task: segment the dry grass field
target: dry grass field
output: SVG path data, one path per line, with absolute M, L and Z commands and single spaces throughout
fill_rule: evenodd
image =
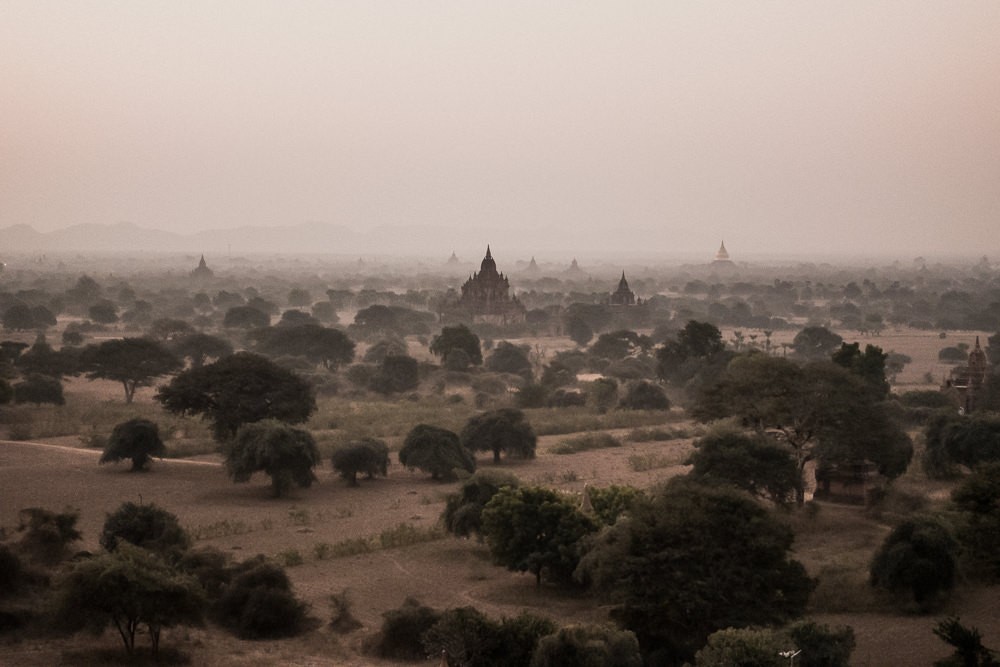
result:
M 297 594 L 309 604 L 320 625 L 300 638 L 269 642 L 241 641 L 213 628 L 168 630 L 162 644 L 182 651 L 196 665 L 389 665 L 362 653 L 363 641 L 377 630 L 383 612 L 398 607 L 408 595 L 436 608 L 472 606 L 495 617 L 527 610 L 565 622 L 606 620 L 606 610 L 589 597 L 534 585 L 534 576 L 514 574 L 492 565 L 484 545 L 444 535 L 439 522 L 445 498 L 457 485 L 435 483 L 421 473 L 392 465 L 388 477 L 349 487 L 325 463 L 316 485 L 277 500 L 270 497 L 264 476 L 243 485 L 231 484 L 213 453 L 156 461 L 148 473 L 129 473 L 126 466 L 98 466 L 99 450 L 85 448 L 78 434 L 88 432 L 87 410 L 162 415 L 151 401 L 152 389 L 141 390 L 134 408 L 126 408 L 118 386 L 72 379 L 67 387 L 67 407 L 36 410 L 74 410 L 81 429 L 73 434 L 52 426 L 50 434 L 24 441 L 0 440 L 0 523 L 10 539 L 20 509 L 35 506 L 53 509 L 78 508 L 84 540 L 78 548 L 94 550 L 105 515 L 127 500 L 154 503 L 176 514 L 199 546 L 214 546 L 240 559 L 262 553 L 286 564 Z M 790 512 L 787 517 L 797 531 L 796 555 L 819 580 L 811 614 L 817 621 L 854 626 L 858 642 L 853 664 L 871 666 L 926 666 L 949 652 L 930 630 L 945 614 L 960 614 L 964 623 L 979 626 L 987 646 L 1000 646 L 1000 589 L 961 585 L 946 608 L 931 616 L 901 616 L 869 590 L 866 581 L 867 562 L 888 529 L 889 516 L 874 519 L 859 508 L 823 504 L 816 513 Z M 676 412 L 651 420 L 683 437 L 646 443 L 629 440 L 629 428 L 607 429 L 623 446 L 558 455 L 553 450 L 576 434 L 541 436 L 537 460 L 506 462 L 500 466 L 523 480 L 578 494 L 587 485 L 628 484 L 644 488 L 685 471 L 684 463 L 699 429 Z M 0 665 L 113 664 L 121 643 L 110 631 L 101 637 L 0 639 Z M 927 371 L 939 378 L 947 369 L 936 360 L 939 348 L 975 337 L 951 333 L 945 342 L 932 332 L 896 332 L 869 339 L 874 344 L 911 355 L 914 361 L 900 377 L 900 389 L 922 388 L 921 378 Z M 359 428 L 370 419 L 363 406 L 355 406 L 355 422 L 350 421 L 351 404 L 338 399 L 321 407 L 322 417 L 310 423 L 323 443 L 322 429 Z M 330 596 L 345 591 L 363 628 L 346 636 L 328 629 Z M 914 470 L 897 483 L 910 496 L 925 496 L 931 504 L 947 497 L 948 486 L 930 482 Z M 170 421 L 174 437 L 168 447 L 207 441 L 207 431 L 197 421 Z M 441 422 L 461 422 L 471 408 L 442 406 Z M 11 428 L 9 412 L 0 411 L 0 430 Z M 492 468 L 491 458 L 479 456 L 480 468 Z M 391 405 L 380 406 L 387 421 Z M 399 438 L 389 438 L 395 450 Z

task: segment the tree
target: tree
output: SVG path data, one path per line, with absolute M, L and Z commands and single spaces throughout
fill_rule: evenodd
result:
M 540 639 L 529 667 L 563 667 L 569 665 L 577 667 L 640 667 L 643 663 L 638 642 L 634 633 L 626 630 L 618 630 L 608 626 L 592 625 L 572 625 L 562 627 L 556 632 Z
M 737 487 L 782 505 L 794 494 L 799 484 L 799 470 L 789 448 L 765 437 L 746 435 L 740 432 L 724 431 L 709 434 L 696 443 L 696 449 L 687 462 L 693 466 L 690 474 L 697 478 L 720 479 Z
M 415 389 L 419 384 L 419 368 L 416 359 L 403 355 L 387 355 L 379 366 L 377 372 L 372 376 L 369 385 L 372 390 L 382 394 L 398 393 Z
M 494 470 L 484 470 L 477 472 L 462 484 L 457 492 L 448 495 L 442 519 L 448 532 L 461 537 L 467 537 L 474 533 L 482 538 L 481 523 L 481 511 L 497 492 L 504 487 L 517 487 L 520 482 L 516 477 L 510 474 Z
M 580 564 L 576 575 L 617 604 L 612 615 L 637 635 L 646 652 L 667 651 L 678 659 L 690 659 L 711 633 L 724 628 L 781 623 L 802 614 L 814 584 L 800 563 L 788 557 L 794 536 L 790 528 L 739 491 L 725 487 L 707 487 L 679 477 L 650 498 L 634 503 L 627 520 L 620 520 L 598 536 Z
M 233 438 L 241 425 L 266 419 L 277 419 L 291 423 L 305 422 L 317 407 L 310 385 L 298 376 L 261 356 L 246 352 L 239 352 L 202 367 L 189 369 L 174 377 L 169 384 L 161 388 L 156 398 L 168 411 L 179 414 L 199 414 L 212 422 L 214 435 L 218 442 Z
M 339 366 L 352 362 L 355 355 L 355 344 L 340 330 L 323 327 L 317 324 L 305 324 L 296 326 L 280 327 L 262 330 L 256 350 L 269 356 L 287 355 L 304 357 L 312 363 L 320 363 L 328 370 L 336 370 Z
M 190 538 L 180 525 L 176 515 L 154 504 L 138 504 L 131 502 L 125 502 L 114 512 L 107 515 L 100 537 L 101 546 L 108 551 L 115 551 L 124 542 L 147 550 L 154 551 L 174 561 L 190 546 Z
M 682 385 L 707 372 L 715 366 L 724 365 L 727 358 L 721 332 L 718 328 L 710 323 L 691 320 L 676 335 L 675 340 L 667 340 L 657 351 L 657 373 L 660 378 L 673 385 Z
M 464 470 L 470 473 L 475 472 L 475 458 L 462 446 L 457 434 L 446 429 L 424 424 L 418 424 L 407 435 L 399 452 L 400 463 L 410 469 L 417 468 L 429 473 L 434 480 L 455 479 L 455 470 Z
M 598 339 L 590 348 L 590 353 L 596 357 L 613 361 L 623 359 L 632 355 L 638 351 L 647 349 L 652 346 L 652 341 L 646 336 L 641 336 L 632 330 L 622 330 L 601 334 Z
M 147 626 L 154 656 L 158 653 L 161 630 L 165 627 L 201 623 L 204 600 L 197 583 L 188 576 L 177 572 L 153 553 L 137 547 L 124 546 L 116 551 L 79 561 L 58 586 L 57 615 L 64 624 L 77 629 L 85 627 L 100 630 L 110 621 L 116 628 L 129 655 L 134 651 L 136 633 L 140 626 Z
M 192 333 L 176 339 L 170 343 L 170 350 L 181 359 L 190 360 L 192 368 L 200 368 L 209 360 L 217 360 L 229 355 L 233 354 L 233 347 L 227 340 L 204 333 Z
M 367 475 L 368 479 L 372 479 L 379 474 L 386 476 L 389 463 L 389 449 L 385 442 L 374 438 L 366 437 L 337 447 L 332 453 L 332 467 L 352 486 L 358 486 L 357 477 L 359 473 Z
M 19 542 L 19 547 L 33 558 L 49 564 L 58 562 L 65 555 L 69 544 L 81 539 L 82 535 L 76 527 L 79 517 L 79 511 L 69 508 L 60 513 L 36 507 L 20 509 L 18 531 L 24 533 Z
M 501 341 L 494 349 L 486 361 L 487 369 L 494 372 L 520 375 L 530 380 L 532 376 L 532 365 L 528 355 L 528 350 L 526 346 L 517 346 L 506 341 Z
M 365 363 L 380 364 L 388 356 L 403 356 L 407 355 L 407 345 L 405 340 L 397 336 L 389 336 L 371 345 L 366 351 L 362 359 Z
M 33 403 L 37 405 L 44 403 L 50 403 L 56 405 L 65 405 L 62 383 L 56 378 L 34 374 L 28 376 L 23 381 L 13 385 L 13 394 L 14 402 L 18 404 L 27 403 Z
M 537 439 L 533 429 L 521 409 L 503 408 L 479 414 L 470 418 L 462 430 L 460 436 L 463 446 L 472 451 L 492 451 L 494 463 L 499 465 L 501 452 L 506 452 L 508 456 L 530 459 L 534 458 Z
M 213 605 L 212 614 L 215 621 L 241 638 L 248 639 L 270 639 L 297 635 L 302 630 L 306 619 L 306 606 L 296 598 L 286 573 L 281 567 L 268 561 L 262 555 L 243 562 L 234 569 L 231 581 L 223 587 L 219 600 Z
M 946 595 L 954 587 L 957 570 L 956 558 L 958 545 L 946 527 L 933 518 L 915 518 L 899 523 L 885 539 L 873 558 L 870 569 L 870 584 L 898 595 L 909 595 L 920 611 L 929 611 L 938 599 Z
M 573 502 L 554 491 L 539 487 L 504 487 L 495 494 L 482 511 L 482 532 L 495 563 L 502 565 L 513 571 L 530 572 L 535 576 L 536 586 L 540 586 L 543 575 L 554 582 L 565 583 L 570 581 L 579 560 L 579 544 L 582 538 L 598 530 L 596 523 L 577 509 Z
M 103 342 L 96 345 L 88 345 L 81 354 L 82 364 L 89 379 L 103 379 L 120 382 L 124 388 L 126 403 L 131 404 L 137 388 L 151 385 L 154 379 L 171 373 L 181 368 L 181 362 L 161 343 L 147 338 L 123 338 Z
M 88 312 L 89 319 L 100 324 L 112 324 L 118 321 L 118 310 L 116 305 L 111 301 L 107 299 L 101 299 L 89 307 Z
M 14 391 L 12 386 L 4 378 L 0 377 L 0 405 L 5 405 L 11 402 L 14 396 Z
M 319 463 L 320 457 L 315 441 L 309 432 L 274 420 L 266 420 L 241 426 L 226 452 L 226 468 L 234 482 L 247 482 L 255 472 L 262 471 L 271 478 L 273 496 L 278 497 L 284 496 L 293 484 L 307 489 L 316 479 L 312 469 Z
M 22 331 L 28 331 L 36 328 L 36 322 L 30 306 L 22 302 L 16 302 L 5 310 L 3 314 L 3 326 L 5 330 Z
M 16 364 L 21 373 L 25 375 L 42 375 L 58 379 L 74 374 L 78 371 L 78 359 L 76 354 L 69 350 L 54 350 L 43 335 L 39 335 L 32 346 L 19 355 L 16 360 Z
M 669 410 L 670 402 L 661 388 L 647 381 L 642 380 L 628 385 L 625 396 L 621 399 L 619 406 L 624 409 L 637 410 Z
M 816 362 L 801 366 L 790 360 L 756 353 L 734 357 L 717 383 L 701 392 L 691 413 L 701 421 L 737 416 L 744 425 L 762 435 L 778 438 L 792 449 L 801 478 L 807 462 L 816 458 L 832 463 L 869 460 L 877 464 L 881 474 L 893 479 L 904 472 L 912 456 L 912 445 L 904 431 L 892 420 L 882 405 L 872 402 L 870 393 L 861 379 L 831 362 Z M 804 480 L 799 483 L 796 495 L 799 506 L 804 503 Z
M 943 476 L 953 473 L 956 464 L 973 467 L 981 463 L 1000 461 L 1000 415 L 985 413 L 974 413 L 970 415 L 959 415 L 949 411 L 942 411 L 932 416 L 927 422 L 924 433 L 926 446 L 924 465 L 929 474 L 936 476 Z
M 579 347 L 583 347 L 593 338 L 594 332 L 586 320 L 580 317 L 569 317 L 566 322 L 566 333 Z
M 953 490 L 951 497 L 953 505 L 959 512 L 958 538 L 964 549 L 964 558 L 970 572 L 988 579 L 1000 579 L 1000 460 L 980 465 Z
M 469 362 L 473 365 L 481 365 L 483 360 L 480 341 L 479 337 L 464 325 L 460 324 L 455 326 L 446 326 L 442 328 L 440 334 L 433 338 L 430 345 L 430 352 L 444 361 L 448 358 L 449 354 L 457 349 L 468 355 Z
M 851 655 L 855 647 L 855 636 L 852 626 L 838 626 L 833 628 L 810 621 L 799 621 L 786 628 L 786 634 L 801 652 L 799 663 L 800 667 L 849 667 Z
M 115 426 L 108 440 L 107 445 L 99 461 L 101 464 L 110 462 L 115 463 L 125 459 L 131 459 L 132 463 L 131 471 L 139 471 L 147 468 L 153 457 L 162 458 L 166 452 L 166 448 L 160 437 L 157 423 L 141 418 L 135 418 L 121 423 Z
M 270 316 L 267 312 L 263 312 L 251 306 L 244 306 L 234 306 L 228 309 L 223 320 L 223 326 L 226 328 L 236 328 L 249 329 L 266 327 L 270 325 Z
M 605 413 L 617 403 L 618 399 L 618 382 L 612 378 L 598 378 L 590 384 L 589 393 L 596 409 L 601 414 Z
M 695 667 L 731 667 L 735 665 L 752 665 L 756 667 L 784 667 L 787 663 L 781 652 L 788 649 L 788 642 L 780 633 L 768 628 L 753 629 L 749 628 L 726 628 L 712 633 L 708 638 L 705 646 L 698 651 L 695 657 Z
M 471 606 L 447 610 L 440 614 L 436 621 L 421 634 L 421 642 L 427 655 L 446 655 L 449 664 L 474 665 L 478 667 L 506 667 L 510 665 L 527 665 L 541 637 L 555 632 L 558 628 L 552 621 L 525 613 L 513 618 L 504 618 L 497 623 Z
M 831 360 L 835 363 L 845 368 L 864 380 L 871 390 L 873 397 L 877 400 L 884 400 L 889 394 L 890 388 L 886 376 L 886 361 L 889 355 L 883 352 L 881 348 L 870 344 L 866 345 L 864 353 L 860 352 L 860 344 L 856 342 L 851 344 L 842 343 L 840 349 L 832 355 Z
M 996 652 L 983 646 L 981 632 L 975 627 L 968 628 L 962 625 L 959 617 L 950 617 L 939 622 L 933 630 L 934 634 L 947 644 L 955 648 L 954 653 L 947 658 L 934 662 L 935 667 L 1000 667 L 1000 661 Z
M 188 336 L 195 333 L 193 326 L 185 320 L 170 318 L 160 318 L 152 322 L 147 333 L 150 337 L 163 342 L 171 341 Z
M 842 337 L 821 326 L 810 326 L 803 329 L 797 333 L 793 340 L 792 345 L 795 354 L 805 359 L 815 361 L 829 359 L 833 353 L 843 341 Z

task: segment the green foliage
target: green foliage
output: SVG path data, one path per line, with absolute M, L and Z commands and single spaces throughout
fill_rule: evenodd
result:
M 926 448 L 923 462 L 925 470 L 931 476 L 942 477 L 954 474 L 956 464 L 973 467 L 981 463 L 1000 461 L 1000 415 L 989 413 L 974 413 L 970 415 L 959 415 L 949 411 L 942 411 L 929 418 L 924 431 Z
M 192 368 L 200 368 L 209 360 L 217 360 L 234 353 L 233 347 L 227 340 L 204 333 L 191 333 L 170 341 L 169 348 L 178 358 L 190 360 Z
M 566 322 L 566 334 L 580 347 L 584 346 L 594 337 L 594 331 L 585 319 L 580 317 L 569 317 Z
M 635 504 L 645 499 L 645 494 L 642 490 L 629 486 L 611 485 L 607 487 L 587 487 L 587 491 L 595 517 L 605 526 L 613 525 L 618 519 L 632 509 Z
M 23 376 L 40 375 L 60 379 L 67 375 L 77 374 L 79 367 L 79 359 L 76 350 L 63 349 L 56 352 L 43 336 L 39 335 L 33 345 L 17 357 L 15 363 Z
M 690 474 L 697 478 L 720 479 L 737 487 L 779 504 L 784 504 L 792 497 L 800 482 L 798 468 L 789 448 L 764 437 L 747 435 L 733 431 L 714 433 L 706 436 L 695 444 L 696 448 L 687 463 L 693 466 Z
M 844 625 L 833 628 L 810 621 L 800 621 L 786 628 L 785 632 L 797 648 L 802 651 L 797 660 L 800 667 L 849 667 L 851 655 L 856 645 L 853 627 Z
M 371 345 L 366 351 L 362 359 L 365 363 L 376 364 L 381 364 L 384 359 L 388 356 L 405 356 L 407 353 L 407 343 L 403 338 L 396 336 L 388 336 Z
M 505 667 L 509 665 L 527 665 L 540 638 L 556 631 L 556 625 L 552 621 L 525 613 L 513 619 L 505 618 L 498 622 L 491 619 L 472 607 L 448 609 L 442 613 L 434 624 L 422 634 L 422 643 L 428 656 L 446 655 L 449 665 L 459 666 L 472 665 L 479 667 Z
M 218 600 L 213 607 L 213 618 L 221 625 L 242 639 L 272 639 L 297 635 L 304 629 L 307 607 L 295 597 L 289 580 L 283 568 L 259 556 L 234 567 L 231 582 L 224 587 Z
M 482 511 L 482 532 L 495 563 L 514 571 L 534 573 L 538 586 L 543 577 L 557 583 L 569 583 L 579 560 L 579 545 L 581 538 L 598 530 L 595 522 L 580 512 L 572 501 L 554 491 L 539 487 L 504 487 L 495 494 Z
M 286 494 L 293 484 L 301 488 L 308 488 L 316 479 L 313 469 L 320 462 L 320 455 L 314 439 L 308 431 L 296 428 L 275 420 L 266 420 L 241 426 L 234 439 L 227 448 L 225 465 L 230 476 L 234 482 L 247 482 L 255 472 L 263 472 L 271 478 L 272 492 L 276 498 Z
M 482 364 L 483 360 L 480 341 L 479 337 L 464 325 L 460 324 L 455 326 L 446 326 L 442 328 L 440 333 L 433 338 L 430 345 L 430 352 L 443 360 L 447 360 L 452 352 L 458 350 L 467 355 L 468 363 L 477 366 Z
M 114 551 L 124 542 L 176 559 L 190 544 L 190 538 L 180 526 L 177 517 L 170 512 L 153 504 L 138 504 L 131 502 L 125 502 L 114 512 L 107 515 L 100 538 L 101 545 L 108 551 Z
M 456 470 L 463 470 L 470 473 L 475 472 L 475 458 L 462 446 L 458 435 L 449 430 L 425 424 L 418 424 L 407 435 L 399 452 L 400 463 L 410 469 L 417 468 L 430 473 L 433 480 L 447 480 L 456 478 Z
M 76 528 L 80 512 L 68 508 L 60 513 L 35 507 L 20 510 L 18 531 L 24 533 L 18 544 L 23 552 L 44 563 L 56 563 L 65 555 L 69 544 L 81 539 L 82 535 Z
M 612 361 L 623 359 L 651 347 L 652 341 L 646 336 L 641 336 L 632 330 L 620 330 L 612 332 L 601 334 L 588 351 L 596 357 Z
M 529 380 L 532 378 L 532 364 L 528 356 L 529 348 L 525 346 L 519 346 L 502 340 L 496 346 L 486 361 L 486 368 L 492 372 L 519 375 Z
M 834 352 L 843 342 L 842 337 L 821 326 L 809 326 L 797 333 L 792 343 L 792 348 L 797 356 L 808 360 L 815 361 L 829 359 Z
M 628 384 L 625 396 L 620 400 L 619 407 L 630 410 L 666 410 L 670 408 L 670 402 L 662 389 L 653 383 L 644 380 Z
M 957 536 L 964 550 L 964 559 L 969 573 L 988 579 L 1000 579 L 1000 461 L 981 465 L 952 492 L 952 502 L 959 512 L 959 524 Z
M 295 326 L 280 326 L 272 328 L 260 329 L 253 335 L 257 340 L 257 351 L 270 357 L 289 356 L 297 356 L 302 357 L 315 364 L 322 364 L 327 370 L 336 370 L 339 366 L 352 362 L 355 355 L 355 343 L 340 330 L 324 327 L 317 324 L 304 324 Z
M 537 438 L 531 425 L 520 410 L 507 408 L 481 413 L 470 418 L 462 430 L 460 436 L 462 445 L 471 451 L 493 451 L 494 463 L 499 463 L 502 451 L 511 457 L 530 459 L 534 459 Z
M 17 592 L 21 587 L 23 583 L 23 567 L 20 558 L 6 544 L 0 544 L 0 600 L 7 596 Z
M 953 399 L 941 391 L 935 390 L 921 390 L 917 391 L 910 391 L 902 393 L 899 397 L 900 403 L 906 407 L 915 408 L 948 409 L 953 409 Z
M 462 483 L 458 491 L 448 495 L 442 518 L 448 532 L 461 537 L 466 537 L 474 533 L 481 537 L 481 511 L 497 492 L 504 487 L 517 487 L 520 481 L 511 474 L 494 470 L 483 470 L 476 473 Z
M 934 634 L 946 643 L 955 648 L 953 655 L 934 663 L 935 667 L 999 667 L 1000 663 L 996 652 L 983 646 L 981 632 L 975 627 L 968 628 L 962 625 L 959 617 L 950 617 L 939 622 L 933 630 Z
M 930 518 L 916 518 L 902 522 L 896 526 L 883 542 L 873 558 L 870 569 L 870 581 L 871 585 L 901 596 L 909 596 L 920 611 L 926 612 L 949 593 L 954 586 L 957 572 L 957 559 L 958 545 L 947 528 L 937 520 Z
M 105 379 L 122 383 L 125 393 L 126 403 L 131 403 L 137 388 L 151 385 L 154 379 L 171 373 L 181 368 L 181 362 L 160 342 L 144 338 L 124 338 L 105 341 L 96 345 L 88 345 L 81 353 L 81 362 L 89 379 Z
M 850 344 L 842 343 L 840 349 L 833 353 L 831 360 L 864 380 L 872 392 L 874 398 L 881 400 L 888 396 L 890 388 L 886 376 L 886 361 L 889 355 L 884 353 L 880 347 L 869 344 L 865 346 L 865 352 L 861 352 L 859 343 L 855 342 Z
M 239 328 L 243 329 L 262 328 L 270 325 L 270 316 L 268 312 L 263 312 L 257 308 L 247 305 L 233 306 L 227 310 L 224 317 L 223 324 L 224 328 Z
M 308 383 L 292 372 L 282 368 L 265 358 L 248 352 L 239 352 L 202 367 L 189 369 L 174 377 L 169 384 L 161 388 L 156 397 L 166 410 L 178 414 L 201 415 L 212 423 L 214 437 L 220 442 L 234 437 L 241 425 L 267 419 L 278 419 L 292 424 L 306 421 L 316 408 L 315 398 Z
M 179 573 L 153 553 L 136 547 L 125 545 L 116 551 L 80 561 L 58 584 L 57 615 L 63 625 L 73 629 L 90 628 L 99 630 L 111 622 L 116 628 L 129 655 L 134 651 L 136 631 L 142 626 L 147 626 L 154 655 L 158 652 L 161 628 L 201 623 L 204 600 L 199 586 L 191 577 Z
M 373 651 L 382 658 L 398 660 L 420 660 L 426 658 L 421 638 L 424 633 L 432 627 L 440 617 L 440 613 L 409 596 L 400 607 L 383 613 L 383 621 L 379 632 L 373 640 Z
M 0 405 L 4 405 L 8 404 L 13 400 L 14 394 L 13 388 L 8 381 L 0 376 Z
M 673 385 L 682 385 L 704 372 L 718 359 L 725 357 L 725 347 L 720 330 L 710 323 L 691 320 L 678 332 L 674 340 L 668 340 L 657 351 L 657 373 L 660 378 Z
M 31 403 L 38 405 L 48 403 L 61 406 L 65 404 L 62 384 L 59 379 L 42 375 L 29 375 L 26 379 L 13 385 L 13 399 L 16 404 Z
M 157 424 L 149 420 L 141 418 L 135 418 L 115 426 L 108 440 L 99 462 L 101 464 L 110 462 L 115 463 L 129 458 L 132 462 L 131 471 L 137 471 L 145 469 L 154 457 L 162 458 L 166 452 L 166 448 L 160 437 Z
M 515 395 L 515 402 L 518 408 L 524 409 L 529 408 L 538 408 L 545 407 L 548 402 L 549 393 L 547 388 L 541 384 L 532 383 L 527 383 L 516 391 Z
M 765 667 L 784 667 L 787 663 L 781 652 L 789 650 L 787 642 L 779 633 L 771 629 L 739 628 L 727 628 L 712 633 L 708 638 L 705 646 L 698 651 L 695 657 L 695 667 L 725 667 L 742 666 Z
M 377 370 L 370 380 L 369 386 L 372 390 L 382 394 L 400 393 L 414 389 L 419 385 L 419 369 L 417 359 L 404 355 L 386 355 Z
M 332 454 L 332 465 L 342 478 L 347 481 L 353 486 L 357 486 L 357 477 L 359 473 L 367 475 L 368 479 L 372 479 L 377 475 L 386 476 L 389 463 L 389 449 L 385 442 L 378 439 L 366 437 L 337 447 Z
M 620 520 L 596 538 L 581 562 L 576 575 L 618 604 L 612 615 L 637 634 L 646 652 L 667 651 L 679 658 L 691 658 L 713 632 L 724 628 L 779 623 L 802 614 L 814 584 L 801 564 L 788 557 L 794 536 L 790 528 L 775 519 L 741 492 L 725 487 L 707 487 L 679 478 L 650 498 L 633 503 L 626 520 Z
M 638 642 L 635 635 L 631 632 L 598 625 L 572 625 L 561 628 L 556 632 L 541 638 L 530 662 L 530 667 L 565 667 L 571 665 L 575 667 L 640 667 L 643 663 Z
M 589 384 L 589 391 L 592 403 L 598 412 L 603 414 L 616 405 L 618 398 L 618 382 L 612 378 L 598 378 Z

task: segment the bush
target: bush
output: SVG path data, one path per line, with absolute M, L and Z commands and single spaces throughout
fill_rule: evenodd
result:
M 214 616 L 219 624 L 243 639 L 270 639 L 297 635 L 304 629 L 306 618 L 306 606 L 294 597 L 289 579 L 281 567 L 259 556 L 237 566 L 231 581 L 224 589 L 214 609 Z
M 645 381 L 639 381 L 628 386 L 626 394 L 619 403 L 620 408 L 634 410 L 666 410 L 670 408 L 670 402 L 662 389 L 651 382 Z
M 362 623 L 356 619 L 351 611 L 351 602 L 345 590 L 338 594 L 331 594 L 330 599 L 331 619 L 329 625 L 331 629 L 339 634 L 346 634 L 362 627 Z
M 788 627 L 786 632 L 796 647 L 802 651 L 799 663 L 800 667 L 849 667 L 851 655 L 856 645 L 853 627 L 844 625 L 833 628 L 810 621 L 803 621 Z
M 570 438 L 562 441 L 550 449 L 553 454 L 571 454 L 595 449 L 619 447 L 622 445 L 619 440 L 607 433 L 600 432 L 598 433 L 591 433 Z
M 515 476 L 507 473 L 492 470 L 490 471 L 480 471 L 464 482 L 456 493 L 449 494 L 446 500 L 446 506 L 442 517 L 447 531 L 458 536 L 466 537 L 474 533 L 481 534 L 481 514 L 484 507 L 501 488 L 518 486 L 520 482 Z
M 341 477 L 353 486 L 357 486 L 357 475 L 361 473 L 366 475 L 368 479 L 372 479 L 379 474 L 386 476 L 389 463 L 389 449 L 384 441 L 367 437 L 359 440 L 350 442 L 335 449 L 331 460 L 333 468 L 339 473 Z
M 176 516 L 170 512 L 153 504 L 141 505 L 130 502 L 126 502 L 106 518 L 100 538 L 101 545 L 108 551 L 114 551 L 121 541 L 177 558 L 189 547 L 190 540 L 187 534 L 180 526 Z
M 22 565 L 18 556 L 6 545 L 0 544 L 0 599 L 17 591 L 20 587 L 22 583 Z
M 140 418 L 134 418 L 115 426 L 99 461 L 100 464 L 111 462 L 115 463 L 125 459 L 130 459 L 132 463 L 131 471 L 137 471 L 145 469 L 154 456 L 161 459 L 166 453 L 166 448 L 160 437 L 157 424 L 149 420 Z
M 39 405 L 46 403 L 57 405 L 64 405 L 65 401 L 62 384 L 58 379 L 36 374 L 28 376 L 25 380 L 14 385 L 13 390 L 15 403 L 19 404 L 26 403 L 32 403 Z
M 76 528 L 79 515 L 78 510 L 66 509 L 60 514 L 41 508 L 28 508 L 20 510 L 18 531 L 25 533 L 20 540 L 21 549 L 36 559 L 49 564 L 57 562 L 64 556 L 68 545 L 81 539 L 82 535 Z
M 957 570 L 956 560 L 958 545 L 946 527 L 933 518 L 918 518 L 903 522 L 893 529 L 874 556 L 870 570 L 870 584 L 901 596 L 908 595 L 920 611 L 928 611 L 954 587 Z
M 383 620 L 380 632 L 373 638 L 372 651 L 382 658 L 399 660 L 419 660 L 426 657 L 422 641 L 422 635 L 440 619 L 440 613 L 409 596 L 399 608 L 383 613 Z
M 530 662 L 530 667 L 562 667 L 570 665 L 577 667 L 639 667 L 643 664 L 636 636 L 631 632 L 598 625 L 575 625 L 561 628 L 556 632 L 540 639 Z

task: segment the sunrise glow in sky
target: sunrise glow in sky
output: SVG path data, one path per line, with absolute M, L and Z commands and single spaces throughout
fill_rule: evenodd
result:
M 745 252 L 859 252 L 890 248 L 904 255 L 955 252 L 976 255 L 1000 252 L 1000 7 L 996 1 L 718 2 L 498 2 L 266 1 L 196 2 L 1 0 L 0 16 L 0 227 L 24 223 L 43 232 L 80 223 L 122 222 L 181 232 L 241 226 L 327 222 L 361 230 L 386 225 L 562 230 L 653 230 L 651 238 L 636 237 L 636 249 L 667 240 L 679 249 L 714 248 L 720 239 Z

